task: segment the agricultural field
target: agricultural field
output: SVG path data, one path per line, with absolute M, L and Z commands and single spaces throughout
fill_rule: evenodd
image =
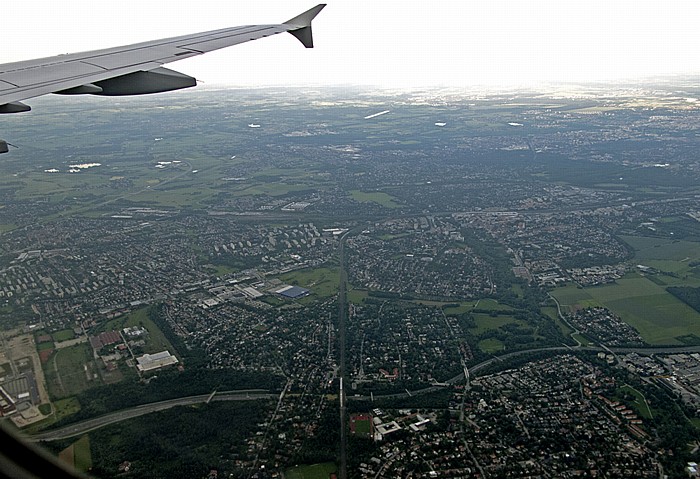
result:
M 571 308 L 601 306 L 611 310 L 639 331 L 645 341 L 651 344 L 660 344 L 676 345 L 684 343 L 679 338 L 688 335 L 700 335 L 700 314 L 666 291 L 666 286 L 700 286 L 700 275 L 697 267 L 692 266 L 693 262 L 700 260 L 700 243 L 666 238 L 631 236 L 620 237 L 633 248 L 635 255 L 633 263 L 651 268 L 651 271 L 640 269 L 636 272 L 631 272 L 614 284 L 585 288 L 570 285 L 553 290 L 552 295 L 563 305 Z
M 618 314 L 623 320 L 638 330 L 646 342 L 656 345 L 678 345 L 683 343 L 677 337 L 694 334 L 700 336 L 700 314 L 676 298 L 665 290 L 665 286 L 657 284 L 643 276 L 634 274 L 619 280 L 615 284 L 584 288 L 569 286 L 555 289 L 550 293 L 564 306 L 572 308 L 581 307 L 603 306 Z
M 58 454 L 59 458 L 64 462 L 68 464 L 78 471 L 83 472 L 88 472 L 92 467 L 92 462 L 90 450 L 90 443 L 89 436 L 85 435 Z
M 631 236 L 621 236 L 620 238 L 632 247 L 634 251 L 634 261 L 638 263 L 654 267 L 653 261 L 670 267 L 669 271 L 679 272 L 683 272 L 689 269 L 689 262 L 700 260 L 700 243 L 691 241 L 677 240 L 666 238 Z

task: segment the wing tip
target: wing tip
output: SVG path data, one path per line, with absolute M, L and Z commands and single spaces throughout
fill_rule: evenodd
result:
M 290 27 L 289 33 L 293 35 L 307 48 L 313 48 L 313 37 L 311 27 L 311 22 L 327 4 L 320 4 L 283 23 Z

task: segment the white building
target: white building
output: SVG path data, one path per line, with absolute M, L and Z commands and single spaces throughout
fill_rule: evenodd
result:
M 137 368 L 143 372 L 161 368 L 170 365 L 178 363 L 178 359 L 166 350 L 155 354 L 145 354 L 142 356 L 137 358 Z

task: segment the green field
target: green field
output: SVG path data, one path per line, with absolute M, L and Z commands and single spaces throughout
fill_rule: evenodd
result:
M 51 334 L 52 337 L 54 341 L 59 342 L 65 341 L 67 340 L 74 339 L 75 335 L 72 329 L 66 329 L 64 330 L 58 331 Z
M 474 304 L 474 309 L 480 310 L 499 311 L 512 311 L 515 309 L 505 304 L 500 303 L 493 299 L 488 298 L 486 299 L 482 299 L 478 301 Z
M 693 260 L 700 260 L 700 243 L 664 238 L 632 236 L 621 236 L 620 238 L 631 246 L 635 252 L 635 261 L 642 263 L 648 260 L 672 260 L 678 262 L 688 259 Z
M 322 463 L 320 464 L 302 466 L 298 466 L 285 470 L 284 475 L 285 479 L 329 479 L 330 474 L 338 472 L 335 463 Z
M 476 328 L 471 329 L 470 331 L 477 335 L 483 333 L 488 330 L 496 330 L 508 324 L 515 324 L 524 325 L 524 322 L 516 320 L 512 316 L 506 315 L 492 316 L 488 314 L 480 313 L 473 314 L 476 324 Z
M 65 452 L 69 452 L 72 465 L 76 470 L 83 472 L 88 472 L 92 467 L 92 461 L 90 449 L 90 441 L 88 435 L 84 435 L 69 447 Z
M 447 304 L 451 305 L 444 308 L 445 315 L 458 315 L 466 312 L 470 312 L 474 309 L 488 311 L 512 311 L 515 309 L 505 304 L 502 304 L 495 300 L 488 298 L 490 299 L 483 299 L 476 301 L 459 302 L 459 306 L 451 306 L 452 303 L 440 303 L 440 305 Z
M 92 375 L 96 372 L 91 350 L 87 342 L 70 347 L 57 350 L 51 358 L 43 366 L 49 390 L 53 397 L 62 398 L 74 395 L 92 386 L 95 382 Z
M 673 345 L 682 344 L 678 337 L 686 335 L 700 335 L 700 314 L 666 291 L 666 287 L 678 285 L 700 286 L 700 276 L 696 268 L 689 266 L 692 262 L 700 259 L 700 243 L 665 238 L 634 236 L 622 236 L 621 239 L 631 246 L 635 253 L 634 263 L 655 268 L 659 273 L 630 273 L 613 284 L 588 288 L 582 288 L 570 285 L 553 290 L 552 295 L 556 297 L 562 306 L 581 307 L 604 306 L 616 313 L 625 321 L 637 329 L 645 340 L 651 344 L 666 344 Z
M 494 338 L 491 338 L 480 341 L 478 344 L 479 349 L 483 352 L 488 354 L 491 353 L 495 353 L 504 351 L 505 347 L 503 343 L 499 340 Z
M 359 290 L 352 288 L 350 288 L 347 293 L 347 300 L 351 303 L 355 304 L 359 304 L 363 303 L 365 299 L 369 296 L 367 291 L 363 290 Z
M 140 326 L 145 328 L 149 332 L 144 349 L 144 353 L 156 353 L 164 350 L 168 350 L 172 353 L 176 353 L 173 347 L 155 323 L 150 319 L 148 314 L 149 308 L 145 307 L 134 311 L 126 315 L 114 319 L 100 326 L 99 330 L 93 331 L 90 334 L 97 334 L 97 332 L 110 331 L 114 330 L 119 331 L 126 327 Z
M 279 279 L 291 285 L 297 285 L 311 290 L 311 294 L 309 298 L 317 297 L 325 298 L 337 294 L 339 286 L 340 276 L 340 272 L 338 268 L 315 268 L 311 269 L 304 269 L 283 274 Z
M 629 385 L 624 385 L 619 388 L 620 393 L 625 393 L 630 394 L 634 397 L 634 401 L 631 405 L 643 419 L 652 419 L 653 415 L 651 410 L 648 405 L 643 394 L 639 391 L 633 387 Z
M 386 193 L 382 192 L 366 192 L 358 190 L 353 190 L 350 192 L 353 199 L 359 202 L 373 202 L 378 204 L 387 208 L 397 208 L 401 206 L 394 197 Z
M 682 344 L 677 337 L 689 334 L 700 335 L 700 314 L 667 292 L 664 287 L 640 275 L 632 275 L 619 280 L 614 284 L 582 289 L 572 286 L 554 289 L 552 293 L 559 301 L 562 306 L 577 306 L 581 307 L 604 306 L 617 314 L 626 322 L 637 329 L 647 343 L 659 345 L 663 344 L 674 345 Z

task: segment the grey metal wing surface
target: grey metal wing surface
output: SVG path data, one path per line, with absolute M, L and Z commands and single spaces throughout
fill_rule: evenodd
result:
M 326 5 L 320 4 L 281 24 L 255 25 L 240 26 L 105 49 L 4 64 L 0 65 L 0 113 L 14 113 L 31 109 L 19 101 L 51 93 L 107 95 L 107 96 L 147 94 L 195 86 L 197 81 L 189 76 L 161 67 L 165 64 L 219 49 L 285 32 L 291 33 L 307 48 L 313 47 L 311 21 Z

